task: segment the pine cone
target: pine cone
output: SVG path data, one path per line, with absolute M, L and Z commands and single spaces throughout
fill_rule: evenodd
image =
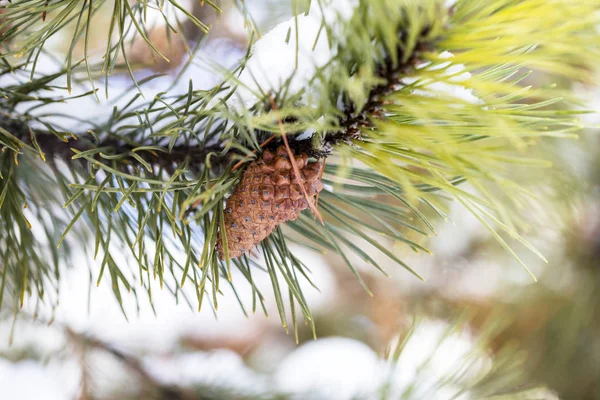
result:
M 247 168 L 226 205 L 225 214 L 225 225 L 228 249 L 230 258 L 237 258 L 267 237 L 278 225 L 287 221 L 297 219 L 300 212 L 309 207 L 309 202 L 314 203 L 316 194 L 322 190 L 323 184 L 320 179 L 322 163 L 318 162 L 308 162 L 307 154 L 295 155 L 294 160 L 300 172 L 300 182 L 298 182 L 286 150 L 283 146 L 279 146 L 274 154 L 270 151 L 265 151 L 260 158 L 252 162 Z M 220 257 L 224 259 L 223 246 L 220 233 L 216 246 Z M 300 184 L 305 188 L 308 198 L 305 197 Z

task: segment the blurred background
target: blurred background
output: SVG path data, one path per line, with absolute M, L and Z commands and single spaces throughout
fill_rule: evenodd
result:
M 537 195 L 537 206 L 523 210 L 533 228 L 524 235 L 549 260 L 547 264 L 516 244 L 514 249 L 538 278 L 536 283 L 460 204 L 450 204 L 449 221 L 437 220 L 437 235 L 426 243 L 432 254 L 417 254 L 405 246 L 385 243 L 426 279 L 422 283 L 403 270 L 388 269 L 391 278 L 354 259 L 374 296 L 366 293 L 341 259 L 298 247 L 297 253 L 312 270 L 318 290 L 307 285 L 304 292 L 315 317 L 317 341 L 308 325 L 299 325 L 297 338 L 292 327 L 281 327 L 274 299 L 266 298 L 268 318 L 261 313 L 251 314 L 252 288 L 239 286 L 240 299 L 225 290 L 218 311 L 205 307 L 199 314 L 184 290 L 176 293 L 153 286 L 151 308 L 145 292 L 125 297 L 122 310 L 106 279 L 96 287 L 98 271 L 87 266 L 96 264 L 81 252 L 63 272 L 60 290 L 56 294 L 59 306 L 50 310 L 31 299 L 18 315 L 13 307 L 0 310 L 0 399 L 250 399 L 254 398 L 343 399 L 475 399 L 494 393 L 499 398 L 554 399 L 600 399 L 600 243 L 600 148 L 596 134 L 589 131 L 578 140 L 546 140 L 536 147 L 555 166 L 513 176 Z M 246 53 L 250 38 L 242 15 L 249 12 L 259 33 L 294 15 L 288 0 L 255 0 L 238 7 L 225 7 L 219 18 L 203 1 L 182 1 L 186 8 L 213 28 L 207 37 L 191 24 L 182 30 L 191 42 L 207 41 L 191 58 L 185 44 L 174 36 L 167 38 L 164 19 L 149 9 L 149 17 L 157 20 L 148 37 L 172 62 L 157 61 L 143 41 L 131 43 L 130 63 L 138 66 L 135 73 L 139 79 L 161 73 L 142 87 L 148 99 L 163 89 L 185 92 L 191 77 L 196 88 L 209 88 L 221 79 L 206 59 L 230 68 Z M 52 104 L 56 111 L 101 118 L 109 115 L 114 104 L 102 99 L 100 105 L 91 96 L 65 104 Z M 600 104 L 600 90 L 586 82 L 558 82 L 589 100 L 595 110 Z M 67 45 L 57 34 L 37 70 L 57 68 L 50 55 L 62 53 Z M 127 72 L 117 73 L 110 82 L 113 96 L 131 87 Z M 108 23 L 98 25 L 97 37 L 91 37 L 89 46 L 102 51 Z M 268 294 L 271 283 L 267 274 L 257 274 L 254 282 Z M 529 79 L 544 83 L 553 79 L 534 73 Z M 591 113 L 586 122 L 597 123 Z

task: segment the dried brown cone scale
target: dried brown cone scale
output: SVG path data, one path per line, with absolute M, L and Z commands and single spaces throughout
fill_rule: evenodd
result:
M 301 211 L 309 207 L 309 202 L 314 205 L 316 194 L 323 190 L 323 184 L 320 178 L 323 166 L 321 162 L 309 162 L 306 154 L 295 155 L 293 160 L 296 164 L 300 173 L 298 178 L 294 172 L 292 163 L 285 148 L 281 146 L 274 152 L 266 150 L 259 159 L 255 160 L 248 166 L 233 193 L 227 201 L 225 209 L 225 235 L 227 239 L 228 256 L 233 259 L 237 258 L 269 236 L 278 225 L 284 222 L 297 219 Z M 217 245 L 219 256 L 223 261 L 225 257 L 221 235 L 219 234 Z M 302 189 L 302 184 L 307 196 Z

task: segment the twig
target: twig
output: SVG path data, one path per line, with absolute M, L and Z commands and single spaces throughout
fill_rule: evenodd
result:
M 166 386 L 159 382 L 146 370 L 138 359 L 115 348 L 107 343 L 84 334 L 74 332 L 71 328 L 66 327 L 67 336 L 84 348 L 89 347 L 105 351 L 113 356 L 122 362 L 150 387 L 157 392 L 161 399 L 166 398 L 173 400 L 197 400 L 197 397 L 182 388 L 171 386 Z
M 53 165 L 56 158 L 69 163 L 74 154 L 73 149 L 81 152 L 97 148 L 108 148 L 103 153 L 122 154 L 127 155 L 140 146 L 151 145 L 155 143 L 140 143 L 137 147 L 111 137 L 102 137 L 98 140 L 89 132 L 73 135 L 73 140 L 64 140 L 50 132 L 30 129 L 29 125 L 19 119 L 8 116 L 0 112 L 0 127 L 13 135 L 19 140 L 29 145 L 34 146 L 32 137 L 35 137 L 35 142 L 48 161 Z M 158 152 L 151 150 L 136 150 L 135 153 L 151 165 L 164 168 L 169 170 L 176 166 L 180 165 L 187 160 L 191 168 L 198 167 L 206 162 L 206 157 L 211 153 L 217 153 L 223 150 L 221 144 L 206 146 L 192 146 L 184 144 L 175 146 L 169 152 Z M 211 165 L 215 167 L 221 167 L 229 164 L 232 154 L 223 155 L 213 154 L 210 159 Z M 98 153 L 91 156 L 97 160 L 102 161 Z
M 319 179 L 321 182 L 325 168 L 326 162 L 327 157 L 324 157 L 323 160 L 323 165 L 319 174 Z M 316 194 L 315 206 L 318 208 L 318 206 L 319 196 L 320 192 Z
M 236 163 L 232 169 L 232 171 L 235 171 L 236 170 L 246 162 L 250 160 L 250 158 L 248 157 L 246 158 L 241 160 L 237 163 Z M 269 143 L 277 137 L 274 135 L 268 138 L 260 144 L 260 147 L 263 148 Z M 256 150 L 255 150 L 251 153 L 256 154 Z
M 372 88 L 369 93 L 367 101 L 362 109 L 357 111 L 354 103 L 351 103 L 348 98 L 344 98 L 346 102 L 343 107 L 344 115 L 340 120 L 340 130 L 329 134 L 324 139 L 324 143 L 325 151 L 330 153 L 332 146 L 342 142 L 349 144 L 354 140 L 360 139 L 362 129 L 367 128 L 369 129 L 375 127 L 370 118 L 383 119 L 385 114 L 384 107 L 384 97 L 397 90 L 397 87 L 402 84 L 402 78 L 406 76 L 421 60 L 421 54 L 430 49 L 431 44 L 424 41 L 419 41 L 410 56 L 405 62 L 395 65 L 392 57 L 388 55 L 384 60 L 377 65 L 376 69 L 378 77 L 383 79 L 384 82 Z M 397 59 L 403 59 L 404 51 L 404 46 L 397 46 Z M 422 34 L 426 33 L 429 28 L 424 27 Z
M 295 153 L 307 153 L 310 157 L 321 158 L 331 155 L 333 146 L 342 143 L 350 144 L 355 140 L 360 140 L 362 130 L 373 128 L 372 118 L 384 118 L 384 97 L 395 90 L 401 84 L 401 80 L 420 60 L 420 55 L 430 47 L 430 42 L 420 41 L 406 61 L 395 65 L 389 55 L 376 67 L 377 75 L 385 82 L 374 87 L 369 91 L 368 100 L 362 110 L 356 110 L 356 106 L 346 96 L 343 110 L 344 116 L 340 118 L 338 131 L 326 134 L 321 148 L 314 148 L 312 140 L 296 140 L 292 137 L 288 140 L 274 103 L 273 111 L 277 116 L 279 127 L 282 133 L 282 140 L 288 150 L 293 149 Z M 52 165 L 57 158 L 68 163 L 74 154 L 73 149 L 80 152 L 102 147 L 108 148 L 104 153 L 125 155 L 124 159 L 132 162 L 123 164 L 123 168 L 130 168 L 134 160 L 126 156 L 139 146 L 158 145 L 152 141 L 142 142 L 134 146 L 111 136 L 105 135 L 98 139 L 89 132 L 72 135 L 77 139 L 66 142 L 60 137 L 48 131 L 31 129 L 27 123 L 4 112 L 0 112 L 0 127 L 28 146 L 30 150 L 36 149 L 47 157 Z M 194 145 L 184 144 L 173 147 L 170 151 L 158 153 L 152 150 L 138 150 L 134 153 L 153 167 L 162 168 L 168 172 L 174 172 L 178 166 L 187 161 L 193 172 L 206 163 L 208 154 L 213 153 L 210 158 L 211 166 L 218 169 L 227 166 L 237 154 L 233 151 L 222 154 L 224 149 L 223 142 L 210 145 Z M 261 148 L 273 143 L 279 135 L 271 135 L 261 144 Z M 403 60 L 404 47 L 398 45 L 396 59 Z M 233 166 L 234 171 L 240 168 L 249 159 L 242 159 Z M 316 207 L 318 200 L 315 204 L 309 203 L 311 210 L 321 219 Z M 89 157 L 101 162 L 106 162 L 98 153 Z M 424 37 L 427 30 L 426 26 L 422 32 Z
M 284 143 L 295 175 L 298 182 L 302 182 L 302 178 L 300 172 L 296 163 L 294 155 L 290 147 L 288 142 L 286 133 L 283 124 L 279 115 L 278 109 L 272 97 L 270 99 L 275 114 L 277 119 L 282 139 Z M 311 201 L 309 197 L 303 184 L 299 184 L 302 190 L 309 207 L 314 213 L 320 221 L 323 226 L 324 224 L 323 219 L 315 205 Z
M 88 395 L 89 390 L 88 373 L 88 369 L 86 359 L 86 355 L 85 346 L 83 341 L 77 341 L 77 351 L 79 354 L 79 358 L 81 369 L 81 391 L 80 395 L 79 400 L 88 400 L 89 396 Z

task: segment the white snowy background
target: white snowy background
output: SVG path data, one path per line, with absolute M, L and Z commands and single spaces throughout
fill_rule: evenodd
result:
M 107 279 L 92 290 L 88 308 L 89 265 L 96 264 L 81 254 L 75 256 L 61 281 L 59 306 L 55 311 L 51 326 L 20 317 L 14 326 L 11 320 L 0 321 L 0 354 L 13 354 L 21 348 L 39 355 L 40 360 L 11 361 L 0 357 L 0 399 L 28 399 L 62 400 L 77 398 L 82 380 L 79 356 L 64 327 L 95 337 L 142 359 L 145 367 L 158 382 L 182 385 L 207 384 L 239 389 L 247 393 L 259 393 L 273 389 L 296 394 L 300 400 L 317 393 L 323 399 L 373 398 L 387 378 L 392 382 L 390 398 L 398 398 L 417 377 L 423 389 L 463 364 L 463 359 L 474 352 L 476 361 L 466 375 L 486 372 L 494 362 L 487 353 L 478 349 L 470 332 L 458 331 L 442 340 L 448 329 L 448 322 L 429 320 L 420 322 L 396 366 L 392 369 L 379 352 L 355 338 L 329 337 L 296 346 L 292 336 L 274 333 L 282 331 L 273 297 L 267 295 L 268 319 L 261 313 L 245 317 L 231 291 L 224 288 L 216 318 L 208 306 L 198 314 L 181 301 L 178 305 L 169 292 L 153 286 L 154 315 L 141 292 L 139 314 L 132 296 L 124 295 L 124 307 L 128 311 L 129 321 L 124 318 Z M 429 244 L 435 256 L 403 254 L 427 281 L 421 284 L 403 270 L 393 270 L 390 283 L 404 293 L 435 290 L 466 298 L 491 298 L 504 288 L 532 283 L 528 275 L 508 259 L 490 254 L 466 261 L 461 255 L 475 242 L 486 240 L 490 235 L 468 212 L 452 205 L 449 224 L 438 224 L 438 235 Z M 295 19 L 286 20 L 285 7 L 268 14 L 265 1 L 245 2 L 260 26 L 273 26 L 273 21 L 281 21 L 254 46 L 254 54 L 240 80 L 243 85 L 233 101 L 243 108 L 254 104 L 257 87 L 277 89 L 294 71 L 295 42 L 284 43 L 289 28 L 294 36 Z M 214 39 L 200 51 L 171 93 L 187 93 L 189 79 L 193 79 L 195 89 L 210 88 L 221 79 L 203 59 L 212 59 L 231 69 L 243 55 L 244 49 L 224 45 L 224 40 Z M 303 88 L 317 67 L 323 66 L 332 56 L 323 34 L 313 51 L 313 45 L 321 20 L 316 8 L 308 15 L 298 16 L 300 70 L 295 72 L 290 89 Z M 328 258 L 297 248 L 297 254 L 311 269 L 320 291 L 305 284 L 304 292 L 314 314 L 325 312 L 338 302 L 341 288 Z M 62 112 L 100 120 L 110 114 L 113 105 L 124 105 L 130 98 L 118 95 L 129 85 L 127 76 L 111 80 L 110 101 L 100 96 L 100 104 L 91 96 L 44 108 L 44 112 Z M 264 371 L 249 367 L 239 353 L 228 349 L 177 352 L 183 338 L 208 341 L 246 341 L 267 336 L 252 357 Z M 87 360 L 108 388 L 127 384 L 127 373 L 111 357 L 96 355 Z M 532 239 L 548 258 L 559 258 L 560 246 L 554 246 L 558 239 L 548 232 Z M 172 85 L 174 75 L 169 75 L 141 87 L 147 100 Z M 331 21 L 351 15 L 353 1 L 344 1 L 329 9 L 324 17 Z M 447 387 L 432 394 L 413 392 L 409 398 L 443 400 L 452 398 L 460 388 Z M 241 27 L 243 20 L 236 10 L 229 10 L 221 22 L 238 35 L 248 33 Z M 479 101 L 470 92 L 459 86 L 460 76 L 455 87 L 438 88 L 467 101 Z M 268 275 L 256 275 L 256 284 L 267 294 L 271 293 Z M 43 55 L 37 68 L 51 72 L 59 68 Z M 545 266 L 532 258 L 528 263 L 536 273 L 543 275 Z M 249 310 L 250 289 L 242 284 L 238 288 Z M 376 275 L 372 268 L 355 260 L 362 273 Z M 33 301 L 28 301 L 22 314 L 33 313 Z M 0 86 L 8 84 L 12 76 L 0 77 Z M 83 93 L 86 89 L 76 86 L 72 95 Z M 57 36 L 53 44 L 60 49 L 61 37 Z M 157 14 L 150 12 L 158 24 L 162 23 Z M 196 298 L 191 287 L 187 287 L 191 299 Z M 40 321 L 47 321 L 50 315 L 41 315 Z M 434 362 L 425 363 L 432 353 Z M 470 399 L 468 391 L 460 399 Z M 99 272 L 92 267 L 94 279 Z

